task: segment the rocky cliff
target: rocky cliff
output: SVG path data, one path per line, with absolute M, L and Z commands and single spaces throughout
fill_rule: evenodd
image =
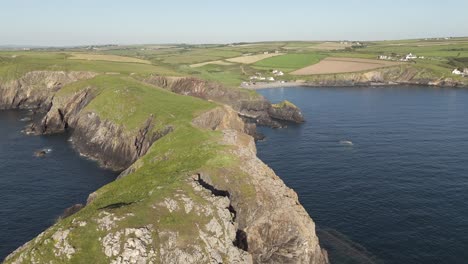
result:
M 93 77 L 97 74 L 89 72 L 63 72 L 35 71 L 29 73 L 17 80 L 10 81 L 6 83 L 0 83 L 0 109 L 23 109 L 48 110 L 51 106 L 54 94 L 65 85 L 79 80 L 88 79 Z
M 321 75 L 309 76 L 305 84 L 309 86 L 343 86 L 376 85 L 397 85 L 395 84 L 412 85 L 443 86 L 450 87 L 464 87 L 468 86 L 468 79 L 462 79 L 451 76 L 443 76 L 427 68 L 417 68 L 413 65 L 404 65 L 400 66 L 378 69 L 372 71 L 352 73 L 339 74 Z
M 179 94 L 188 95 L 213 101 L 228 105 L 238 112 L 241 117 L 248 121 L 252 121 L 258 124 L 274 127 L 282 127 L 282 121 L 298 123 L 304 122 L 304 119 L 299 109 L 295 108 L 285 109 L 290 114 L 283 114 L 279 113 L 284 109 L 278 108 L 274 108 L 272 104 L 264 97 L 255 93 L 251 93 L 243 89 L 229 88 L 222 85 L 205 81 L 200 79 L 189 77 L 170 77 L 152 76 L 144 79 L 144 82 L 158 86 Z
M 242 103 L 237 105 L 235 110 L 230 106 L 205 103 L 198 99 L 172 94 L 155 87 L 141 85 L 136 81 L 114 77 L 108 83 L 128 83 L 121 88 L 110 87 L 107 94 L 100 85 L 104 82 L 86 82 L 95 75 L 88 73 L 33 72 L 19 80 L 0 86 L 1 102 L 2 109 L 21 108 L 40 109 L 47 112 L 41 122 L 33 125 L 31 130 L 39 134 L 69 132 L 77 150 L 100 161 L 103 165 L 118 169 L 129 168 L 119 179 L 90 195 L 87 206 L 61 220 L 6 258 L 5 263 L 308 263 L 321 264 L 328 263 L 326 253 L 321 250 L 313 222 L 299 202 L 296 193 L 287 187 L 275 173 L 257 158 L 254 139 L 245 133 L 245 123 L 238 115 L 267 111 L 268 118 L 300 119 L 295 113 L 299 110 L 288 103 L 281 106 L 270 106 L 264 101 L 253 110 Z M 121 93 L 131 87 L 146 96 L 136 96 L 137 101 L 126 107 L 115 105 L 104 109 L 93 107 L 95 101 L 116 94 L 125 99 L 129 96 Z M 170 87 L 180 93 L 187 89 L 193 93 L 207 85 L 188 87 L 187 83 L 199 83 L 191 79 L 174 80 Z M 145 115 L 132 112 L 134 103 L 144 105 Z M 135 128 L 121 121 L 125 115 L 133 120 L 139 118 Z M 79 80 L 81 85 L 63 88 L 65 84 Z M 284 115 L 272 108 L 285 108 Z M 161 99 L 144 101 L 149 96 Z M 175 112 L 183 106 L 185 111 Z M 108 114 L 109 108 L 116 113 Z

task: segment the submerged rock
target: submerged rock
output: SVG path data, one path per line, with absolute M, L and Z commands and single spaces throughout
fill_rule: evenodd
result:
M 48 153 L 44 150 L 37 150 L 39 151 L 35 151 L 34 154 L 35 157 L 45 157 L 47 154 Z

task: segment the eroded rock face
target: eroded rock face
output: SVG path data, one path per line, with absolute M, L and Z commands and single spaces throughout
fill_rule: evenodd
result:
M 95 77 L 96 73 L 88 72 L 38 71 L 34 71 L 26 74 L 19 79 L 5 83 L 0 83 L 0 109 L 36 109 L 46 111 L 50 108 L 53 97 L 56 92 L 61 89 L 64 85 L 81 80 L 89 79 Z
M 283 102 L 278 104 L 272 105 L 273 106 L 269 109 L 269 113 L 272 118 L 296 123 L 301 123 L 305 122 L 305 120 L 299 108 L 290 102 L 289 101 L 285 101 Z
M 143 81 L 169 90 L 176 93 L 200 98 L 217 102 L 231 106 L 239 115 L 250 121 L 258 124 L 277 128 L 283 125 L 278 121 L 303 122 L 298 118 L 290 118 L 289 116 L 277 114 L 277 111 L 271 111 L 273 106 L 267 99 L 260 95 L 252 96 L 238 89 L 225 87 L 219 84 L 209 82 L 195 78 L 187 77 L 189 78 L 152 76 Z M 287 109 L 292 112 L 297 111 L 295 117 L 301 116 L 299 109 Z M 283 120 L 283 117 L 288 118 Z M 270 115 L 273 113 L 275 116 Z
M 224 143 L 233 147 L 232 151 L 242 159 L 241 169 L 248 175 L 255 188 L 255 198 L 253 203 L 245 203 L 242 197 L 232 195 L 233 207 L 238 212 L 237 219 L 240 229 L 246 233 L 249 252 L 253 255 L 254 263 L 328 263 L 326 256 L 322 251 L 315 231 L 315 224 L 299 202 L 296 193 L 285 185 L 281 179 L 266 165 L 256 157 L 256 151 L 254 141 L 246 135 L 233 130 L 224 130 Z M 218 188 L 227 190 L 234 194 L 240 192 L 232 185 L 227 184 L 223 186 L 218 186 Z
M 96 113 L 84 110 L 94 97 L 91 86 L 88 88 L 68 96 L 56 97 L 52 100 L 51 107 L 40 124 L 33 125 L 30 130 L 38 134 L 51 134 L 62 133 L 66 131 L 71 131 L 71 140 L 75 148 L 82 154 L 91 158 L 98 160 L 102 166 L 110 168 L 117 171 L 126 169 L 140 157 L 144 155 L 156 140 L 166 135 L 172 131 L 172 127 L 166 127 L 159 131 L 154 132 L 153 129 L 155 120 L 153 116 L 149 116 L 137 133 L 133 134 L 124 131 L 123 127 L 115 124 L 107 120 L 102 120 Z
M 366 72 L 349 73 L 329 75 L 322 75 L 307 81 L 307 86 L 353 86 L 384 85 L 394 85 L 398 84 L 411 85 L 445 86 L 448 87 L 466 87 L 468 83 L 448 77 L 435 77 L 439 75 L 434 73 L 427 69 L 419 69 L 412 67 L 409 65 L 403 65 L 401 66 L 385 68 Z
M 228 195 L 233 209 L 236 213 L 237 233 L 236 241 L 241 244 L 252 255 L 254 263 L 310 263 L 319 264 L 328 263 L 327 254 L 321 250 L 315 231 L 315 224 L 299 202 L 297 195 L 292 189 L 288 188 L 276 174 L 256 156 L 256 147 L 253 138 L 244 133 L 242 128 L 238 126 L 229 127 L 217 125 L 224 122 L 207 122 L 211 120 L 219 120 L 219 118 L 209 118 L 205 123 L 195 119 L 194 123 L 204 124 L 203 128 L 223 131 L 223 137 L 222 144 L 230 146 L 229 151 L 240 159 L 242 166 L 238 167 L 248 176 L 245 180 L 248 185 L 254 186 L 255 190 L 254 197 L 244 197 L 243 192 L 244 185 L 233 184 L 229 176 L 219 175 L 211 175 L 202 171 L 199 176 L 201 181 L 210 186 L 218 192 Z M 224 113 L 224 117 L 232 116 L 233 121 L 223 123 L 234 123 L 241 122 L 240 118 Z M 234 111 L 224 107 L 223 111 Z M 222 180 L 212 180 L 216 177 Z M 203 118 L 202 114 L 198 119 Z

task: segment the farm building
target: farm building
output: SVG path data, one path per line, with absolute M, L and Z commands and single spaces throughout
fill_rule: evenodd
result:
M 410 53 L 408 54 L 403 58 L 402 57 L 401 61 L 407 61 L 419 58 L 411 53 Z
M 464 73 L 458 69 L 454 69 L 452 72 L 452 74 L 457 75 L 461 75 Z
M 282 76 L 285 74 L 281 71 L 277 70 L 273 70 L 272 73 L 277 76 Z

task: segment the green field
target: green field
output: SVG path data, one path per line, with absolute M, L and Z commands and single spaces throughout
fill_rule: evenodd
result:
M 411 67 L 418 69 L 424 69 L 435 74 L 432 78 L 436 79 L 450 76 L 450 72 L 455 68 L 463 68 L 468 67 L 468 38 L 452 38 L 448 39 L 423 39 L 369 42 L 309 42 L 305 41 L 281 42 L 239 43 L 227 45 L 218 44 L 214 45 L 150 45 L 108 46 L 96 47 L 92 50 L 83 48 L 35 50 L 27 51 L 18 50 L 0 51 L 0 79 L 5 80 L 17 79 L 28 71 L 39 70 L 92 71 L 99 73 L 118 73 L 124 75 L 134 75 L 143 76 L 151 74 L 170 76 L 192 76 L 219 83 L 232 87 L 238 87 L 242 82 L 249 81 L 250 77 L 256 74 L 260 74 L 267 77 L 271 75 L 271 70 L 276 69 L 285 72 L 284 76 L 275 79 L 293 81 L 297 78 L 287 73 L 318 63 L 323 58 L 334 57 L 375 59 L 380 55 L 391 56 L 398 59 L 409 53 L 425 58 L 414 60 Z M 284 54 L 259 61 L 253 64 L 227 63 L 229 59 L 245 56 L 251 56 L 277 52 Z M 194 68 L 189 66 L 198 63 L 208 63 L 214 61 L 218 61 L 227 65 L 208 64 L 204 66 Z M 71 59 L 78 53 L 83 59 Z M 300 79 L 317 79 L 312 76 L 305 76 Z M 106 55 L 111 55 L 108 60 L 106 62 Z
M 326 56 L 321 54 L 315 53 L 307 53 L 305 54 L 289 54 L 265 59 L 254 64 L 254 67 L 259 69 L 270 70 L 274 69 L 281 70 L 286 72 L 290 72 L 316 63 Z

